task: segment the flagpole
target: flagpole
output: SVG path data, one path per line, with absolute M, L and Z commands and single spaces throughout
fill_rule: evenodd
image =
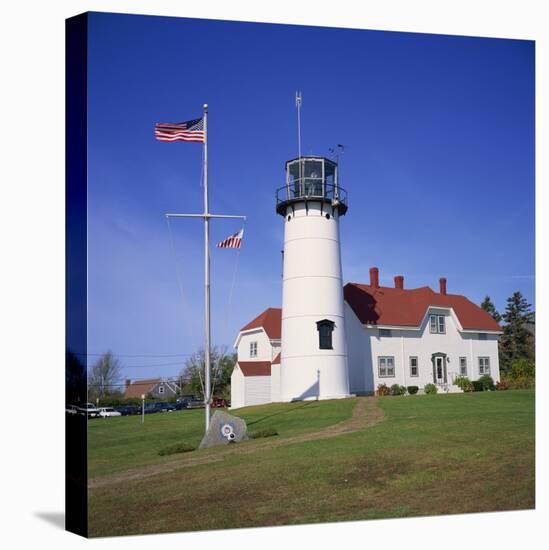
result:
M 208 185 L 208 149 L 207 128 L 208 104 L 203 104 L 203 127 L 202 125 L 204 147 L 203 154 L 204 200 L 204 212 L 201 214 L 188 214 L 166 213 L 167 219 L 172 218 L 195 218 L 199 217 L 204 219 L 204 328 L 205 332 L 204 339 L 205 370 L 204 391 L 205 419 L 205 432 L 207 433 L 210 423 L 212 394 L 211 379 L 211 317 L 210 294 L 210 266 L 209 225 L 210 219 L 214 218 L 231 219 L 241 219 L 245 220 L 246 216 L 233 215 L 211 214 L 209 210 Z M 164 141 L 172 141 L 174 140 L 161 139 L 170 136 L 157 135 L 157 139 Z M 197 141 L 178 138 L 174 141 Z
M 210 313 L 210 263 L 209 240 L 209 212 L 208 189 L 208 143 L 207 130 L 208 104 L 203 104 L 204 114 L 203 120 L 204 128 L 204 242 L 205 250 L 204 254 L 205 262 L 205 314 L 204 318 L 205 322 L 205 376 L 204 391 L 205 413 L 205 432 L 207 432 L 210 423 L 211 389 L 210 375 L 211 371 L 211 336 Z

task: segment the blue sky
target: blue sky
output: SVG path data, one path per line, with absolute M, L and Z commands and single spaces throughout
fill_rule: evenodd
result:
M 329 148 L 340 142 L 346 146 L 340 162 L 341 184 L 349 193 L 349 211 L 340 223 L 344 281 L 367 282 L 369 266 L 379 266 L 382 285 L 393 285 L 393 275 L 403 274 L 407 288 L 428 285 L 436 289 L 440 275 L 448 278 L 448 292 L 463 294 L 478 303 L 488 293 L 501 311 L 508 296 L 518 289 L 534 303 L 534 42 L 525 41 L 92 13 L 89 28 L 89 238 L 88 327 L 90 360 L 109 349 L 119 356 L 126 376 L 136 378 L 177 375 L 185 358 L 203 344 L 203 287 L 202 222 L 172 220 L 171 239 L 165 212 L 200 212 L 203 205 L 200 184 L 202 145 L 191 143 L 162 143 L 154 140 L 153 123 L 198 118 L 204 101 L 209 104 L 210 205 L 213 212 L 246 215 L 245 240 L 239 256 L 231 309 L 227 303 L 237 259 L 236 251 L 212 249 L 212 303 L 214 343 L 231 346 L 239 328 L 268 306 L 280 306 L 283 221 L 275 212 L 275 190 L 284 183 L 284 161 L 297 156 L 295 90 L 303 92 L 302 125 L 303 154 L 329 155 Z M 239 229 L 237 221 L 213 221 L 211 234 L 214 243 Z

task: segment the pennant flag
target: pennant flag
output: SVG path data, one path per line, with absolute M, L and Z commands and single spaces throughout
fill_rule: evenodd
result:
M 156 123 L 155 128 L 155 136 L 157 140 L 167 142 L 181 141 L 196 142 L 205 142 L 205 136 L 203 118 L 177 123 Z
M 241 247 L 241 243 L 243 236 L 244 229 L 243 228 L 233 235 L 232 235 L 224 240 L 217 243 L 217 248 L 234 248 L 238 249 Z

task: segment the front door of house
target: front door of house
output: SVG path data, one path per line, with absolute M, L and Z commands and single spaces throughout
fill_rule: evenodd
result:
M 441 356 L 435 356 L 435 384 L 443 384 L 445 378 L 444 374 L 445 368 L 445 358 Z

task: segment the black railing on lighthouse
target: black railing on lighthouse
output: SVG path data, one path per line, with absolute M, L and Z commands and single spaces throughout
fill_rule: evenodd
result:
M 338 210 L 339 214 L 344 214 L 347 210 L 347 194 L 346 190 L 337 185 L 326 182 L 323 178 L 304 177 L 295 179 L 290 183 L 276 190 L 276 209 L 279 214 L 285 215 L 287 206 L 303 201 L 320 201 L 329 205 Z

